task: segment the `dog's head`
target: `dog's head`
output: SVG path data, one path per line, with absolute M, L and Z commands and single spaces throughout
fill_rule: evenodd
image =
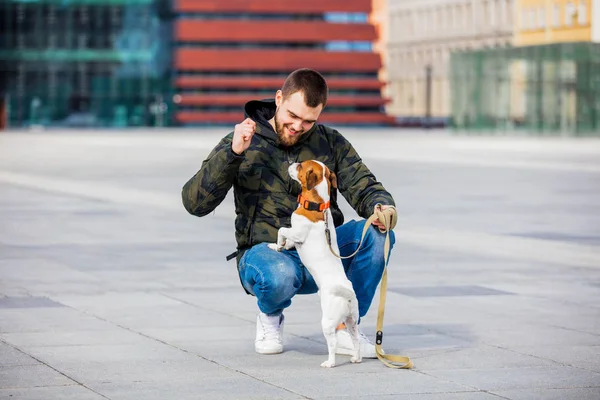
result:
M 289 166 L 288 172 L 292 178 L 301 184 L 302 188 L 302 194 L 315 199 L 312 201 L 320 201 L 325 202 L 329 201 L 331 187 L 337 188 L 337 180 L 335 174 L 329 170 L 327 166 L 320 162 L 315 160 L 308 160 L 301 163 L 295 163 Z M 321 199 L 315 198 L 317 196 Z

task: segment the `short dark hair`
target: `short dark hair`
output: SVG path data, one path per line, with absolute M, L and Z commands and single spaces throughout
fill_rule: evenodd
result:
M 328 92 L 328 87 L 326 82 L 322 75 L 316 71 L 306 68 L 302 68 L 292 72 L 285 80 L 281 90 L 282 91 L 283 99 L 286 99 L 293 94 L 297 92 L 302 92 L 305 99 L 306 105 L 313 108 L 321 105 L 325 106 L 327 102 Z

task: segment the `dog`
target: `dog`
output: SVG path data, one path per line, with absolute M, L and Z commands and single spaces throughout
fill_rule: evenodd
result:
M 359 317 L 358 304 L 352 284 L 346 276 L 341 260 L 332 253 L 339 254 L 333 218 L 329 209 L 330 187 L 337 188 L 336 176 L 322 162 L 310 160 L 299 163 L 293 163 L 288 169 L 289 176 L 300 183 L 302 188 L 298 207 L 291 216 L 291 228 L 282 227 L 278 231 L 277 243 L 272 243 L 268 246 L 274 250 L 290 249 L 295 247 L 302 262 L 312 275 L 319 289 L 322 313 L 321 325 L 328 347 L 328 359 L 320 365 L 329 368 L 336 366 L 336 351 L 337 347 L 336 328 L 341 323 L 345 323 L 353 342 L 354 354 L 351 358 L 351 363 L 360 363 L 361 359 L 357 325 Z

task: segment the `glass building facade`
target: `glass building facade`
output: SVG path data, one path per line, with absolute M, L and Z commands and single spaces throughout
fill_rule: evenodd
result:
M 14 127 L 35 125 L 60 126 L 152 126 L 169 124 L 170 74 L 170 41 L 171 23 L 164 2 L 152 0 L 5 0 L 0 3 L 0 68 L 2 72 L 2 90 L 7 124 Z
M 452 123 L 458 132 L 522 132 L 526 134 L 553 135 L 600 136 L 600 43 L 580 42 L 491 49 L 456 53 L 451 58 Z

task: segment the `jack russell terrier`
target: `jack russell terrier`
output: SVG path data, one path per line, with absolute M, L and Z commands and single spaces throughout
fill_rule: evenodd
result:
M 268 244 L 271 249 L 279 251 L 295 247 L 302 262 L 312 275 L 318 287 L 321 301 L 322 317 L 321 324 L 328 348 L 328 359 L 320 365 L 330 368 L 335 366 L 336 348 L 337 350 L 336 329 L 340 323 L 345 323 L 354 345 L 354 354 L 351 359 L 352 364 L 361 362 L 361 358 L 357 325 L 359 317 L 358 304 L 352 284 L 346 276 L 341 260 L 331 252 L 334 251 L 339 254 L 335 229 L 332 216 L 329 210 L 330 186 L 337 188 L 336 176 L 323 163 L 313 160 L 292 164 L 288 170 L 291 177 L 302 185 L 302 192 L 298 199 L 299 205 L 291 218 L 291 228 L 280 227 L 276 244 Z

